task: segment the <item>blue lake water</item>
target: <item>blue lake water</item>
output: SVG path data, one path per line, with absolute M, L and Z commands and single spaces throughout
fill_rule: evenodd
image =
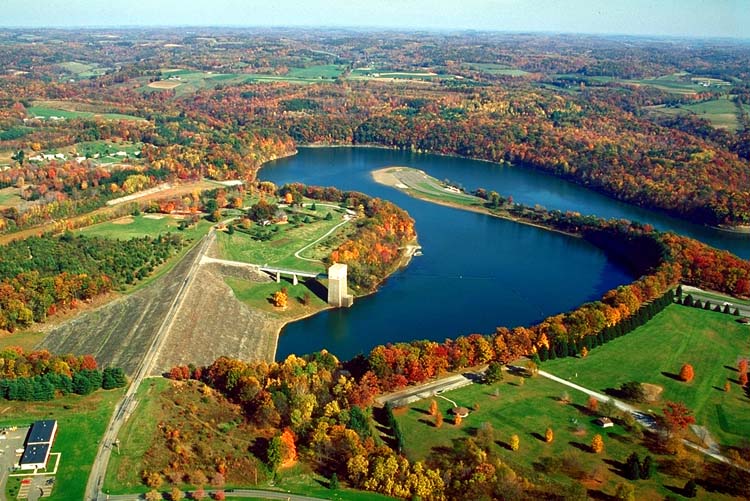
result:
M 582 240 L 520 224 L 417 200 L 373 181 L 370 172 L 386 166 L 400 165 L 418 168 L 439 179 L 449 179 L 471 190 L 481 186 L 528 205 L 538 204 L 550 209 L 571 210 L 607 218 L 621 218 L 650 223 L 659 229 L 676 231 L 731 251 L 745 258 L 750 257 L 750 237 L 703 227 L 617 201 L 549 175 L 521 168 L 459 158 L 382 149 L 349 147 L 343 148 L 300 148 L 298 155 L 265 164 L 258 177 L 279 184 L 294 182 L 359 191 L 395 202 L 414 218 L 423 255 L 414 258 L 408 267 L 390 277 L 376 294 L 356 300 L 352 308 L 326 311 L 286 326 L 279 340 L 277 360 L 291 353 L 307 353 L 325 348 L 344 360 L 382 343 L 422 339 L 441 340 L 475 332 L 490 333 L 498 326 L 528 325 L 600 297 L 605 291 L 632 281 L 625 269 L 613 262 L 598 248 Z

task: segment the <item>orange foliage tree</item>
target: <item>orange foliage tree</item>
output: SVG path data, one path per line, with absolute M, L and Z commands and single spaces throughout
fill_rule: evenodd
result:
M 692 365 L 685 363 L 681 368 L 679 375 L 680 379 L 685 382 L 689 382 L 693 380 L 694 376 L 694 370 Z

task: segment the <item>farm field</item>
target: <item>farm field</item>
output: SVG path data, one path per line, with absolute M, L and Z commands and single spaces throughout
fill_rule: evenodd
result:
M 97 451 L 99 439 L 103 434 L 115 405 L 126 390 L 122 389 L 105 391 L 99 390 L 88 396 L 70 395 L 46 402 L 23 402 L 11 401 L 3 402 L 3 409 L 0 415 L 0 426 L 26 426 L 35 420 L 46 419 L 56 419 L 58 423 L 58 433 L 52 451 L 62 454 L 53 492 L 49 500 L 76 500 L 84 498 L 84 491 L 90 468 Z
M 697 425 L 705 425 L 720 445 L 739 445 L 747 440 L 750 429 L 750 400 L 737 382 L 736 366 L 739 357 L 750 357 L 750 328 L 737 323 L 734 316 L 672 304 L 645 325 L 592 351 L 585 359 L 569 358 L 548 361 L 543 364 L 544 370 L 596 391 L 604 392 L 630 380 L 657 385 L 664 389 L 660 399 L 684 402 L 694 413 Z M 690 363 L 695 369 L 695 379 L 689 383 L 680 382 L 676 376 L 684 363 Z M 730 381 L 730 392 L 724 392 L 724 383 Z M 653 403 L 650 408 L 661 409 L 660 403 Z
M 203 220 L 183 230 L 178 229 L 180 220 L 171 216 L 159 214 L 144 214 L 136 216 L 127 216 L 115 220 L 97 224 L 80 229 L 78 233 L 89 236 L 98 236 L 116 239 L 127 239 L 164 234 L 169 232 L 178 234 L 191 240 L 200 238 L 207 233 L 211 226 L 210 222 Z
M 499 75 L 517 77 L 528 75 L 530 73 L 520 69 L 511 67 L 506 65 L 489 63 L 470 63 L 468 66 L 473 69 L 476 69 L 492 75 Z
M 722 128 L 734 132 L 740 127 L 735 103 L 727 98 L 721 98 L 714 100 L 687 105 L 682 105 L 675 107 L 666 107 L 662 105 L 658 106 L 646 107 L 652 112 L 671 115 L 686 113 L 694 115 L 707 120 L 716 128 Z
M 435 428 L 433 417 L 429 415 L 430 398 L 393 410 L 406 441 L 404 450 L 410 459 L 419 460 L 437 456 L 452 448 L 455 440 L 472 437 L 484 423 L 489 423 L 495 431 L 491 450 L 520 473 L 532 480 L 544 477 L 567 484 L 574 478 L 583 483 L 590 493 L 597 491 L 612 495 L 619 483 L 627 482 L 635 487 L 635 499 L 661 499 L 683 485 L 687 479 L 670 476 L 660 470 L 649 479 L 629 483 L 620 472 L 621 465 L 631 452 L 637 452 L 641 458 L 650 455 L 657 461 L 662 458 L 647 450 L 635 437 L 619 424 L 607 429 L 601 429 L 593 423 L 595 417 L 586 410 L 587 396 L 577 392 L 568 392 L 566 387 L 542 377 L 520 377 L 506 374 L 503 382 L 492 385 L 474 384 L 457 390 L 444 392 L 440 395 L 472 410 L 458 427 L 454 425 L 449 410 L 453 405 L 441 397 L 436 397 L 437 407 L 446 419 L 440 429 Z M 605 450 L 600 454 L 593 454 L 589 448 L 594 434 L 602 434 Z M 510 450 L 509 440 L 515 433 L 521 441 L 518 452 Z M 554 436 L 553 443 L 546 443 L 543 438 L 547 427 L 553 428 Z M 562 398 L 570 398 L 570 403 L 561 402 Z M 715 495 L 711 499 L 723 499 L 722 495 Z M 480 409 L 473 410 L 477 403 Z
M 33 103 L 33 106 L 26 108 L 26 112 L 33 117 L 48 119 L 52 117 L 57 117 L 63 119 L 86 118 L 102 118 L 110 120 L 126 120 L 141 121 L 145 119 L 127 114 L 111 113 L 102 113 L 97 110 L 93 110 L 92 105 L 65 101 L 59 101 L 52 102 L 40 101 Z
M 12 187 L 0 189 L 0 208 L 4 208 L 15 207 L 19 205 L 22 201 L 20 197 L 18 188 Z
M 73 61 L 68 61 L 70 62 L 59 63 L 58 66 L 69 72 L 74 74 L 79 79 L 83 79 L 103 75 L 111 68 L 102 67 L 97 64 L 84 63 Z

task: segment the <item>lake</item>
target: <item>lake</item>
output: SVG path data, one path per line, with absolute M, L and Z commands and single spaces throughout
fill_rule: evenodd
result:
M 439 179 L 449 179 L 471 191 L 481 186 L 528 205 L 538 204 L 550 209 L 570 210 L 607 218 L 622 218 L 651 224 L 658 229 L 675 231 L 731 251 L 745 258 L 750 257 L 750 237 L 691 224 L 659 213 L 625 204 L 552 176 L 526 169 L 460 158 L 376 148 L 341 147 L 337 148 L 300 148 L 297 155 L 265 164 L 258 177 L 281 185 L 290 181 L 359 191 L 394 202 L 412 215 L 423 254 L 414 258 L 409 266 L 390 277 L 376 294 L 355 300 L 353 308 L 330 310 L 285 326 L 279 340 L 276 359 L 326 349 L 344 360 L 380 344 L 417 339 L 441 340 L 464 334 L 493 332 L 496 326 L 528 325 L 601 297 L 607 290 L 633 281 L 625 269 L 609 260 L 601 250 L 583 240 L 480 214 L 444 207 L 409 197 L 394 189 L 373 182 L 371 171 L 393 164 L 418 168 Z

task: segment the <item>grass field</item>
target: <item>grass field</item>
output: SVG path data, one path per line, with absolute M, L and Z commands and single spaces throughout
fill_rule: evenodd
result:
M 73 61 L 68 61 L 70 62 L 59 63 L 58 66 L 71 73 L 75 74 L 77 78 L 82 79 L 105 74 L 109 68 L 100 67 L 99 65 L 95 64 L 84 63 Z
M 240 231 L 236 231 L 232 234 L 222 233 L 217 234 L 217 246 L 220 258 L 262 265 L 276 266 L 303 271 L 324 272 L 325 266 L 320 262 L 313 262 L 299 259 L 293 254 L 324 235 L 334 227 L 342 222 L 341 211 L 319 205 L 315 212 L 307 209 L 300 210 L 302 214 L 311 218 L 312 223 L 302 223 L 297 227 L 291 224 L 276 225 L 278 231 L 272 232 L 271 240 L 263 242 L 253 240 L 250 235 Z M 326 239 L 299 254 L 309 259 L 320 259 L 331 250 L 326 244 Z M 330 238 L 335 238 L 339 233 L 343 233 L 350 225 L 345 226 L 332 234 Z M 333 213 L 333 217 L 330 221 L 323 219 L 329 211 Z
M 103 164 L 121 163 L 126 159 L 133 159 L 138 157 L 142 148 L 142 143 L 124 142 L 116 142 L 102 140 L 98 141 L 93 141 L 77 143 L 73 145 L 57 149 L 52 151 L 54 153 L 62 153 L 68 156 L 86 156 L 96 163 Z M 125 152 L 127 156 L 117 155 L 118 152 Z
M 709 101 L 686 105 L 682 105 L 674 107 L 656 106 L 646 107 L 653 113 L 668 115 L 691 114 L 707 120 L 715 127 L 729 130 L 731 132 L 738 130 L 740 126 L 737 114 L 738 111 L 734 102 L 726 98 L 721 98 Z
M 597 391 L 618 387 L 621 383 L 633 380 L 663 386 L 662 400 L 682 401 L 694 412 L 697 424 L 706 426 L 717 441 L 723 445 L 738 445 L 750 437 L 750 401 L 737 383 L 736 365 L 739 357 L 750 357 L 750 328 L 736 323 L 734 316 L 676 305 L 671 305 L 645 325 L 628 334 L 592 351 L 586 359 L 568 358 L 545 362 L 542 368 L 560 377 L 571 378 L 578 384 Z M 675 379 L 683 363 L 690 363 L 695 369 L 695 379 L 688 384 Z M 727 379 L 731 381 L 731 390 L 727 393 L 722 390 Z M 660 403 L 651 406 L 659 410 Z
M 378 182 L 404 190 L 409 194 L 418 198 L 424 198 L 472 207 L 481 207 L 485 203 L 484 199 L 465 193 L 446 190 L 445 184 L 419 170 L 407 167 L 393 167 L 378 170 L 373 172 L 373 178 Z
M 111 221 L 100 223 L 77 230 L 80 234 L 123 240 L 146 236 L 155 236 L 169 232 L 178 234 L 189 239 L 197 239 L 206 234 L 211 227 L 211 223 L 205 220 L 201 220 L 196 224 L 182 231 L 178 229 L 180 220 L 166 215 L 146 215 L 128 216 Z
M 18 188 L 12 187 L 7 187 L 9 188 L 0 189 L 0 208 L 16 207 L 20 204 L 22 200 L 19 195 L 19 191 Z
M 91 465 L 96 454 L 100 438 L 103 434 L 115 405 L 124 393 L 124 389 L 118 390 L 98 391 L 88 396 L 71 395 L 46 402 L 2 402 L 3 411 L 0 415 L 0 426 L 20 425 L 25 426 L 37 419 L 56 419 L 58 423 L 58 433 L 52 451 L 61 453 L 61 463 L 58 471 L 52 496 L 45 499 L 73 501 L 84 499 L 85 487 Z
M 488 63 L 472 63 L 468 66 L 470 67 L 492 75 L 499 75 L 516 77 L 528 75 L 530 73 L 523 70 L 505 65 Z
M 263 283 L 253 282 L 236 278 L 226 277 L 225 281 L 229 286 L 238 300 L 253 308 L 271 313 L 284 320 L 288 320 L 300 318 L 313 314 L 327 307 L 327 302 L 315 294 L 304 282 L 300 281 L 298 285 L 293 285 L 286 281 L 279 283 L 273 282 Z M 286 287 L 288 292 L 288 305 L 284 309 L 275 307 L 270 303 L 269 298 L 282 287 Z M 304 306 L 303 301 L 305 294 L 309 295 L 309 304 Z
M 24 349 L 24 351 L 32 351 L 37 344 L 42 341 L 45 335 L 44 333 L 36 332 L 15 332 L 17 333 L 7 334 L 0 336 L 0 351 L 11 346 L 18 346 Z
M 569 392 L 571 403 L 565 404 L 560 401 L 561 397 L 568 394 L 566 387 L 542 377 L 525 378 L 522 386 L 518 383 L 520 376 L 506 375 L 503 382 L 491 386 L 476 384 L 441 394 L 462 406 L 472 409 L 479 403 L 479 410 L 473 410 L 456 428 L 448 412 L 452 404 L 441 398 L 435 398 L 439 409 L 446 418 L 440 430 L 434 427 L 434 420 L 428 413 L 430 399 L 426 399 L 394 411 L 406 441 L 406 455 L 413 460 L 425 459 L 431 454 L 440 454 L 441 448 L 451 448 L 454 440 L 473 436 L 483 423 L 490 423 L 495 431 L 495 442 L 491 447 L 501 458 L 532 480 L 540 471 L 553 480 L 568 483 L 570 479 L 561 463 L 569 463 L 588 477 L 586 487 L 611 494 L 623 480 L 613 462 L 623 462 L 631 452 L 637 452 L 641 458 L 650 453 L 619 425 L 603 430 L 593 423 L 595 417 L 585 412 L 587 398 L 584 394 Z M 636 488 L 636 499 L 661 499 L 671 492 L 662 485 L 683 485 L 685 481 L 675 479 L 656 473 L 651 480 L 632 483 Z M 605 446 L 603 454 L 594 454 L 588 450 L 593 436 L 598 433 L 602 435 Z M 513 452 L 508 445 L 512 434 L 518 434 L 520 441 L 519 451 Z M 543 437 L 548 426 L 555 432 L 552 444 L 544 442 Z M 556 466 L 544 468 L 545 463 Z
M 126 120 L 141 121 L 145 119 L 125 114 L 109 113 L 97 113 L 86 111 L 74 111 L 43 106 L 32 106 L 25 109 L 33 117 L 48 119 L 52 117 L 56 117 L 64 119 L 85 118 L 102 118 L 110 120 Z

